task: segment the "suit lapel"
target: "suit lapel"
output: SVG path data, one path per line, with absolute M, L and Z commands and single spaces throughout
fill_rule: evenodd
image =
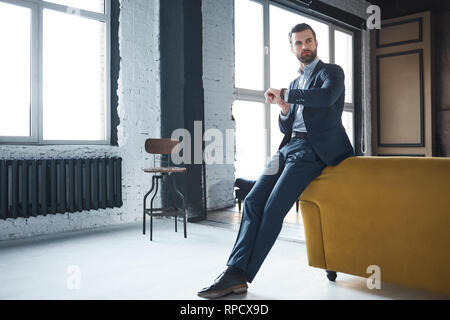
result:
M 321 70 L 324 63 L 320 60 L 316 65 L 313 71 L 313 72 L 309 78 L 306 84 L 305 88 L 310 89 L 311 89 L 311 85 L 313 81 L 316 77 L 316 76 L 320 70 Z

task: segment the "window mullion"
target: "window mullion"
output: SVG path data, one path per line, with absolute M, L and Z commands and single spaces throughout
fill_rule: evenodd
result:
M 269 0 L 264 0 L 263 7 L 263 27 L 264 57 L 264 90 L 270 87 L 270 19 Z M 265 104 L 265 120 L 264 127 L 266 130 L 265 156 L 270 156 L 271 148 L 271 119 L 270 104 Z
M 39 140 L 39 132 L 38 130 L 39 126 L 38 122 L 39 112 L 40 87 L 39 48 L 39 9 L 38 5 L 34 4 L 32 8 L 31 39 L 32 42 L 31 47 L 31 70 L 32 74 L 31 81 L 31 114 L 30 133 L 32 142 L 37 143 Z
M 330 62 L 331 64 L 335 64 L 336 59 L 335 58 L 335 27 L 333 24 L 329 24 L 329 51 Z
M 105 109 L 106 107 L 105 114 L 105 140 L 108 145 L 111 143 L 111 0 L 105 0 L 104 4 L 104 8 L 107 19 L 105 20 L 106 26 L 106 77 L 105 104 L 106 102 Z
M 38 101 L 37 108 L 38 112 L 36 125 L 37 129 L 37 141 L 39 144 L 43 143 L 43 8 L 39 5 L 37 9 L 37 26 L 38 42 L 37 46 L 38 70 L 38 81 L 37 85 L 38 97 Z
M 239 100 L 253 100 L 257 102 L 262 102 L 263 104 L 265 100 L 264 95 L 264 91 L 255 90 L 239 88 L 235 88 L 235 98 Z

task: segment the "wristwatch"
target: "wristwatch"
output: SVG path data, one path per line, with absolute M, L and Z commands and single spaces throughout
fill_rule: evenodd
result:
M 281 99 L 285 101 L 285 93 L 287 89 L 286 88 L 282 88 L 280 92 L 280 95 Z

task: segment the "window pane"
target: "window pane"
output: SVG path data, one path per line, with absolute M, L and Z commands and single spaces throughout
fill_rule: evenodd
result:
M 256 90 L 263 90 L 264 76 L 263 77 L 264 67 L 264 53 L 263 30 L 263 9 L 262 5 L 250 0 L 235 0 L 235 87 Z
M 291 81 L 298 77 L 299 62 L 295 56 L 291 51 L 288 35 L 289 31 L 296 25 L 300 23 L 306 23 L 310 25 L 315 32 L 318 43 L 318 57 L 325 62 L 329 63 L 329 27 L 325 24 L 305 17 L 274 5 L 270 5 L 270 78 L 270 86 L 276 88 L 288 87 Z
M 233 116 L 235 120 L 236 153 L 235 172 L 236 178 L 256 179 L 262 174 L 266 160 L 265 153 L 266 132 L 264 128 L 264 113 L 265 107 L 263 103 L 260 103 L 236 100 L 233 105 Z
M 105 23 L 50 10 L 44 10 L 43 45 L 43 140 L 105 140 L 105 105 L 106 67 Z
M 353 147 L 354 147 L 354 139 L 353 116 L 353 112 L 344 111 L 342 117 L 342 122 L 348 136 L 350 140 Z
M 349 103 L 353 103 L 353 39 L 352 35 L 336 30 L 335 33 L 335 62 L 343 68 L 345 75 L 345 85 L 346 91 L 345 102 Z
M 105 0 L 47 0 L 47 1 L 67 6 L 75 8 L 82 9 L 86 10 L 100 13 L 104 13 L 104 4 Z
M 21 7 L 0 2 L 0 108 L 0 136 L 30 136 L 31 72 L 31 53 L 30 49 L 31 45 L 31 10 L 28 8 Z
M 280 112 L 281 108 L 277 105 L 271 105 L 271 155 L 275 155 L 282 140 L 284 136 L 280 130 L 279 128 L 278 119 Z

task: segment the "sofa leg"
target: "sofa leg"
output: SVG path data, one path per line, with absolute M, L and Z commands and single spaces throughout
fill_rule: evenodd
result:
M 334 271 L 326 270 L 327 276 L 327 277 L 330 281 L 335 282 L 335 280 L 337 277 L 337 273 Z

